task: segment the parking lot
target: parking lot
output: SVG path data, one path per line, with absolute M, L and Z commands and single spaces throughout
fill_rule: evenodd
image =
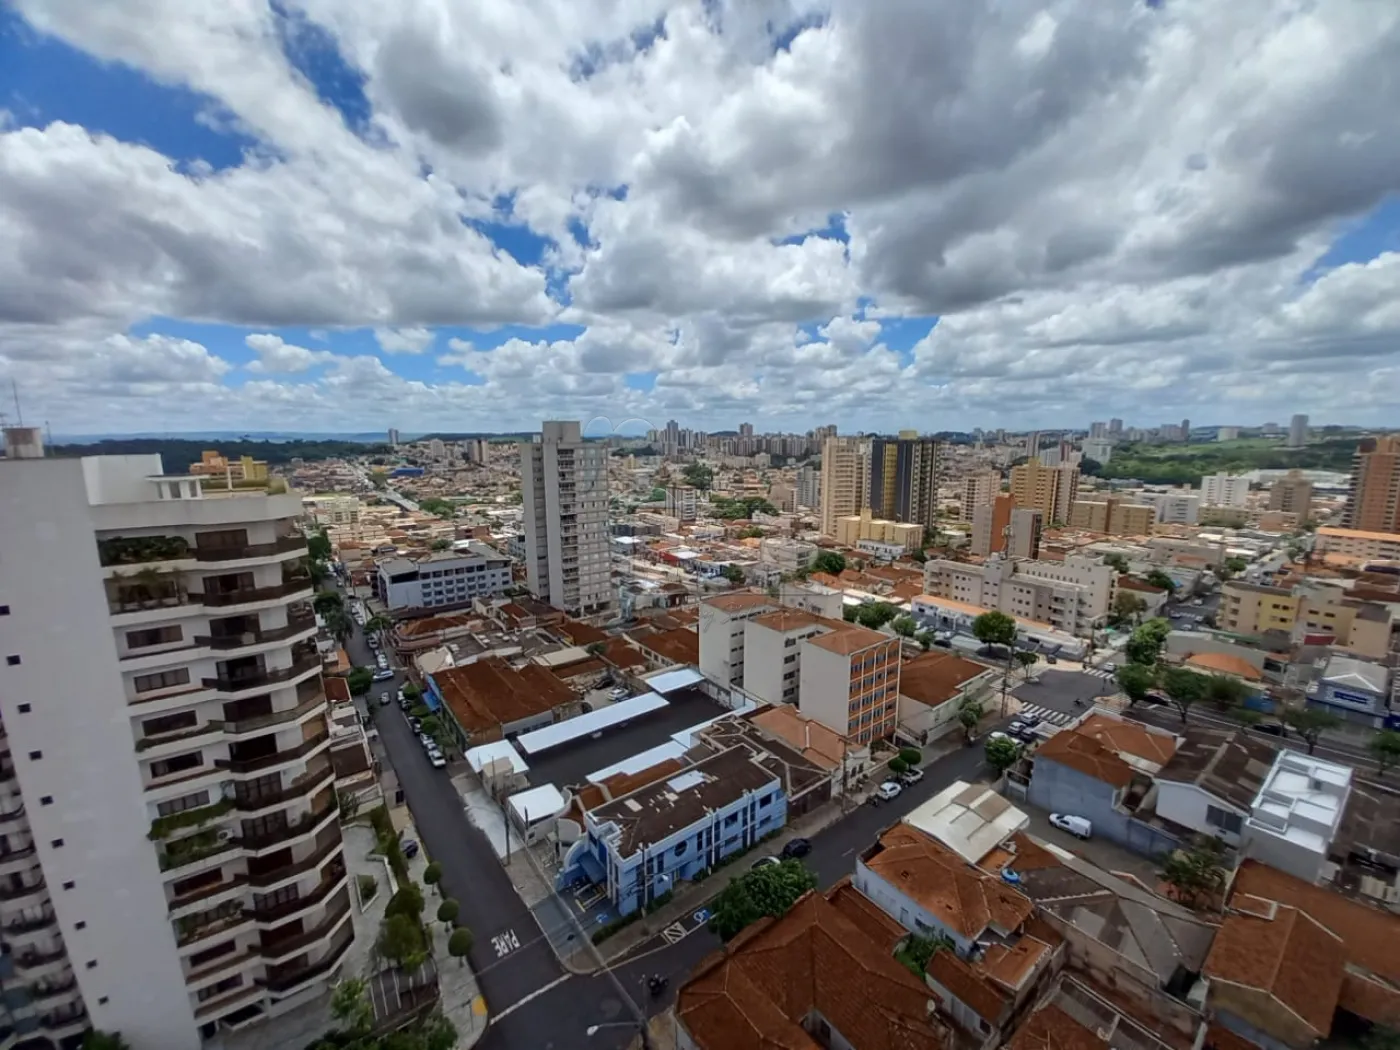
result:
M 603 730 L 599 736 L 561 745 L 535 755 L 522 755 L 529 766 L 528 780 L 533 785 L 553 784 L 561 788 L 583 783 L 588 774 L 608 767 L 668 741 L 671 735 L 725 713 L 725 708 L 695 691 L 683 690 L 670 696 L 668 707 L 640 717 L 631 724 Z
M 1016 803 L 1031 819 L 1026 831 L 1035 838 L 1049 842 L 1110 872 L 1122 872 L 1134 875 L 1151 887 L 1158 881 L 1159 864 L 1152 859 L 1130 851 L 1107 839 L 1095 837 L 1082 840 L 1049 824 L 1049 814 L 1024 802 Z

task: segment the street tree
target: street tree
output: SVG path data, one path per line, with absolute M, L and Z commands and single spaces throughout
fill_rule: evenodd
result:
M 367 619 L 363 629 L 368 633 L 374 633 L 387 630 L 393 627 L 393 619 L 387 615 L 381 614 L 377 614 Z
M 1121 574 L 1125 574 L 1129 572 L 1129 564 L 1126 555 L 1115 553 L 1104 556 L 1104 563 L 1112 567 Z
M 732 584 L 739 585 L 743 583 L 745 579 L 745 575 L 743 569 L 736 564 L 728 564 L 722 571 L 722 576 Z
M 1124 648 L 1124 654 L 1129 662 L 1149 666 L 1155 665 L 1171 629 L 1170 621 L 1164 618 L 1157 617 L 1140 624 L 1133 632 Z
M 425 903 L 421 888 L 414 882 L 408 881 L 393 895 L 385 908 L 385 915 L 402 914 L 417 922 L 421 917 Z
M 1239 679 L 1224 674 L 1215 674 L 1207 677 L 1204 687 L 1204 698 L 1221 710 L 1229 710 L 1239 707 L 1251 694 L 1250 689 Z
M 958 720 L 964 731 L 965 739 L 970 741 L 985 713 L 985 707 L 980 700 L 970 697 L 965 697 L 960 703 L 957 716 Z
M 797 900 L 816 885 L 815 877 L 800 861 L 789 859 L 774 865 L 766 865 L 749 871 L 735 879 L 713 900 L 710 929 L 725 941 L 729 941 L 743 929 L 763 916 L 780 917 L 788 911 Z
M 120 1033 L 91 1030 L 84 1035 L 81 1045 L 81 1050 L 131 1050 L 130 1045 Z
M 825 573 L 835 576 L 844 571 L 847 566 L 845 557 L 837 551 L 822 551 L 817 554 L 812 563 L 812 571 Z
M 363 667 L 354 667 L 348 673 L 346 677 L 347 688 L 353 696 L 363 695 L 368 692 L 373 683 L 373 673 L 370 669 Z
M 1177 584 L 1169 575 L 1160 569 L 1154 569 L 1145 575 L 1144 580 L 1149 585 L 1172 594 L 1177 590 Z
M 1139 595 L 1121 588 L 1115 595 L 1112 611 L 1112 616 L 1119 624 L 1136 623 L 1141 614 L 1146 611 L 1146 601 Z
M 1205 697 L 1208 680 L 1205 676 L 1181 667 L 1168 667 L 1162 673 L 1162 687 L 1167 696 L 1180 715 L 1182 723 L 1186 723 L 1189 710 L 1194 704 Z
M 921 650 L 925 652 L 929 651 L 933 643 L 933 633 L 927 630 L 919 632 L 916 636 L 916 640 L 920 646 Z
M 1014 662 L 1020 667 L 1024 678 L 1029 679 L 1031 670 L 1038 662 L 1039 658 L 1035 653 L 1020 651 L 1016 651 L 1013 655 Z
M 1020 758 L 1022 749 L 1018 743 L 1010 737 L 989 737 L 984 746 L 985 755 L 987 763 L 999 777 Z
M 425 868 L 422 878 L 424 884 L 433 888 L 435 892 L 442 892 L 439 888 L 443 874 L 442 866 L 440 862 L 432 861 Z
M 464 965 L 473 944 L 473 935 L 467 927 L 456 927 L 450 936 L 448 942 L 448 951 L 451 956 L 458 959 L 460 965 Z
M 1227 876 L 1224 846 L 1219 839 L 1202 837 L 1190 847 L 1175 850 L 1165 858 L 1159 875 L 1172 889 L 1174 897 L 1185 906 L 1195 909 L 1210 905 L 1217 902 L 1224 888 Z
M 310 533 L 307 537 L 307 544 L 308 556 L 313 560 L 324 562 L 329 561 L 333 555 L 332 545 L 326 529 L 322 528 Z
M 368 996 L 365 982 L 359 978 L 347 978 L 340 981 L 334 986 L 330 1006 L 331 1014 L 337 1024 L 338 1031 L 350 1035 L 360 1035 L 369 1031 L 374 1024 L 374 1010 Z
M 1372 736 L 1367 745 L 1377 765 L 1378 775 L 1384 776 L 1387 770 L 1400 763 L 1400 732 L 1392 730 L 1381 730 Z
M 917 627 L 917 623 L 912 616 L 905 614 L 896 617 L 890 624 L 891 628 L 900 636 L 906 638 L 910 638 L 914 637 Z
M 445 924 L 449 931 L 458 917 L 460 910 L 460 905 L 455 899 L 447 898 L 440 903 L 437 910 L 437 919 Z
M 1154 668 L 1138 663 L 1127 663 L 1118 667 L 1114 673 L 1115 681 L 1127 698 L 1130 706 L 1144 700 L 1150 691 L 1156 684 L 1156 674 Z
M 981 614 L 972 621 L 972 634 L 985 645 L 1003 647 L 1006 653 L 1001 685 L 1001 710 L 1005 715 L 1007 690 L 1015 651 L 1014 646 L 1016 638 L 1016 623 L 1012 617 L 997 610 L 992 610 Z
M 867 602 L 857 608 L 856 619 L 859 624 L 873 630 L 878 630 L 898 616 L 898 608 L 891 603 L 883 602 Z
M 390 913 L 386 911 L 376 945 L 379 955 L 402 970 L 411 970 L 422 964 L 428 954 L 426 940 L 421 924 L 409 915 L 401 913 Z
M 330 590 L 324 590 L 316 593 L 313 598 L 313 608 L 315 612 L 323 616 L 334 610 L 344 610 L 344 598 L 338 591 Z
M 1283 719 L 1284 724 L 1293 729 L 1306 744 L 1308 754 L 1313 754 L 1323 732 L 1339 727 L 1344 723 L 1341 718 L 1322 707 L 1305 707 L 1291 708 L 1284 712 Z

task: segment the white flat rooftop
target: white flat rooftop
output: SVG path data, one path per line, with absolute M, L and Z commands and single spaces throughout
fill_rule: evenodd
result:
M 517 746 L 527 754 L 534 754 L 615 726 L 667 706 L 669 702 L 656 693 L 650 692 L 595 711 L 521 735 L 516 740 Z
M 636 754 L 586 776 L 587 781 L 597 784 L 613 776 L 620 774 L 631 775 L 670 759 L 683 757 L 687 748 L 676 741 L 674 735 L 672 740 Z
M 566 807 L 566 800 L 554 785 L 550 784 L 533 788 L 510 796 L 508 800 L 510 807 L 524 825 L 561 814 Z
M 500 740 L 469 749 L 464 755 L 474 771 L 480 774 L 487 765 L 501 759 L 508 761 L 514 774 L 522 774 L 528 772 L 529 767 L 510 742 L 505 740 Z
M 693 668 L 687 667 L 674 670 L 664 671 L 645 680 L 647 686 L 654 693 L 665 695 L 696 684 L 703 681 L 703 675 Z

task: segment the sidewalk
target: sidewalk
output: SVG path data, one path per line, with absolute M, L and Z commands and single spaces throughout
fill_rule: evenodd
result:
M 457 1050 L 470 1050 L 484 1037 L 489 1021 L 487 1007 L 480 990 L 477 978 L 469 961 L 453 959 L 448 951 L 449 934 L 444 924 L 436 920 L 436 910 L 441 898 L 433 889 L 423 884 L 423 874 L 428 862 L 422 851 L 407 862 L 411 877 L 422 886 L 425 899 L 424 914 L 432 936 L 432 955 L 437 967 L 439 987 L 439 1007 L 442 1013 L 456 1028 L 458 1035 Z M 406 837 L 417 838 L 416 828 L 409 826 Z
M 601 969 L 596 960 L 600 954 L 605 966 L 610 966 L 637 949 L 673 923 L 687 918 L 736 879 L 748 873 L 754 861 L 763 856 L 779 854 L 788 841 L 797 838 L 811 838 L 859 809 L 880 784 L 882 776 L 873 773 L 859 787 L 849 790 L 844 800 L 836 798 L 786 825 L 776 836 L 761 843 L 699 883 L 680 882 L 675 890 L 673 899 L 661 908 L 623 928 L 597 946 L 596 951 L 577 952 L 559 961 L 571 972 L 584 976 Z M 956 732 L 924 748 L 923 769 L 964 747 L 962 732 Z M 988 724 L 994 720 L 989 718 L 983 721 Z

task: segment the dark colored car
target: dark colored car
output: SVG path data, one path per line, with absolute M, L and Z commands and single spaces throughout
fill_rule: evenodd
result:
M 414 840 L 403 840 L 401 843 L 401 852 L 406 859 L 410 859 L 417 855 L 419 851 L 419 844 Z
M 794 838 L 785 844 L 781 851 L 781 857 L 786 858 L 799 858 L 807 855 L 811 849 L 811 842 L 805 838 Z
M 1276 722 L 1263 722 L 1250 727 L 1255 731 L 1264 734 L 1282 737 L 1286 736 L 1286 728 L 1283 724 Z

